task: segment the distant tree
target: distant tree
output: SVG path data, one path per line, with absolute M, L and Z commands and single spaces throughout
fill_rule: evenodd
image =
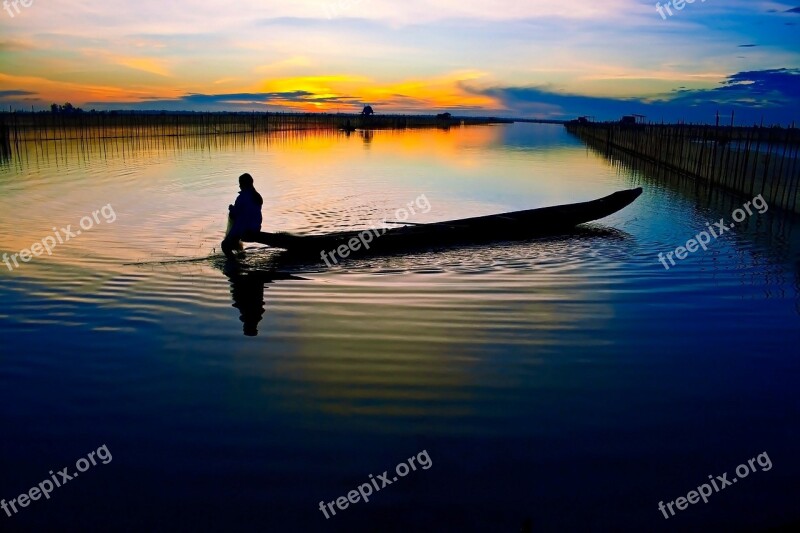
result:
M 444 120 L 451 120 L 452 118 L 452 114 L 448 112 L 444 112 L 446 113 L 437 114 L 437 119 Z
M 374 114 L 374 112 L 373 108 L 369 105 L 365 106 L 362 112 L 362 115 L 366 116 L 370 116 Z
M 50 107 L 52 113 L 57 114 L 68 114 L 83 113 L 83 109 L 74 107 L 72 104 L 67 102 L 63 105 L 52 104 Z

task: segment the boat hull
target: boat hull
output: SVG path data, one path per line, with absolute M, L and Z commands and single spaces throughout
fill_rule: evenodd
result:
M 345 246 L 347 250 L 361 252 L 392 251 L 411 248 L 473 244 L 525 239 L 568 232 L 580 224 L 599 220 L 619 211 L 632 203 L 642 192 L 641 187 L 617 192 L 601 199 L 585 202 L 449 221 L 426 224 L 404 226 L 399 228 L 341 232 L 323 235 L 302 235 L 260 232 L 249 236 L 246 240 L 298 253 L 318 254 Z

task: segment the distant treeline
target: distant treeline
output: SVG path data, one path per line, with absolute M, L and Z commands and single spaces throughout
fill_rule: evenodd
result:
M 43 141 L 144 136 L 216 135 L 316 129 L 335 129 L 346 131 L 366 129 L 447 128 L 459 125 L 482 125 L 513 122 L 507 119 L 492 117 L 459 117 L 448 114 L 432 115 L 329 114 L 321 113 L 206 112 L 128 111 L 84 111 L 69 104 L 61 105 L 54 104 L 50 111 L 34 112 L 0 112 L 0 136 L 11 142 Z

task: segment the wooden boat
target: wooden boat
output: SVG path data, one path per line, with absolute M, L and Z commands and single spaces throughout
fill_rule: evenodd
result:
M 343 251 L 338 253 L 344 257 L 358 253 L 373 252 L 391 252 L 399 250 L 484 243 L 498 241 L 519 240 L 568 232 L 577 225 L 601 219 L 621 210 L 636 200 L 642 192 L 642 188 L 618 191 L 606 197 L 592 201 L 434 223 L 409 225 L 388 229 L 370 229 L 340 232 L 322 235 L 298 235 L 287 233 L 272 233 L 262 232 L 247 236 L 246 242 L 254 242 L 298 253 L 320 255 L 324 252 Z

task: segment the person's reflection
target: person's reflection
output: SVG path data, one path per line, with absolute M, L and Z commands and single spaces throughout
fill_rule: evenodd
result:
M 232 306 L 239 310 L 245 336 L 254 337 L 258 335 L 258 326 L 264 316 L 266 303 L 264 296 L 265 286 L 280 280 L 305 280 L 305 279 L 277 269 L 284 264 L 279 257 L 267 262 L 263 262 L 259 268 L 243 266 L 236 260 L 226 260 L 222 268 L 223 273 L 227 276 L 231 285 Z M 292 264 L 292 259 L 285 255 L 287 263 Z
M 258 335 L 258 325 L 261 321 L 265 312 L 265 303 L 264 296 L 265 284 L 271 281 L 268 276 L 261 272 L 244 272 L 236 261 L 228 261 L 225 266 L 224 271 L 231 283 L 231 293 L 233 301 L 233 307 L 240 311 L 240 319 L 243 324 L 243 331 L 245 336 L 254 337 Z

